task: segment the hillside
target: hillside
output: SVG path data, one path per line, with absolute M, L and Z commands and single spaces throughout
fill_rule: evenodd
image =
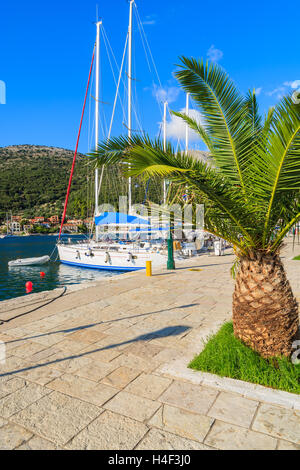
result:
M 59 148 L 41 146 L 21 145 L 0 148 L 0 217 L 3 217 L 6 211 L 10 210 L 15 214 L 23 213 L 27 217 L 34 215 L 42 215 L 42 212 L 49 212 L 60 213 L 66 192 L 73 155 L 72 151 Z M 86 187 L 86 179 L 87 169 L 84 163 L 84 157 L 79 154 L 72 187 L 72 203 L 82 192 L 83 185 Z
M 7 211 L 12 211 L 13 215 L 23 215 L 25 219 L 37 216 L 61 215 L 67 188 L 73 156 L 73 151 L 54 147 L 27 145 L 16 145 L 18 146 L 0 147 L 0 219 L 4 219 Z M 93 168 L 87 164 L 87 159 L 83 154 L 78 154 L 73 179 L 67 214 L 70 217 L 78 217 L 82 218 L 92 215 L 94 204 L 94 175 Z M 122 176 L 120 166 L 105 170 L 99 199 L 99 203 L 110 203 L 116 207 L 119 196 L 127 194 L 127 180 Z M 148 182 L 141 179 L 134 178 L 132 184 L 132 198 L 134 202 L 143 202 L 147 193 L 147 198 L 159 204 L 162 199 L 162 182 L 158 179 L 152 179 Z M 191 151 L 194 157 L 209 162 L 209 156 L 207 152 Z
M 5 217 L 6 211 L 11 211 L 15 215 L 22 215 L 26 218 L 37 216 L 49 216 L 53 214 L 61 215 L 67 187 L 73 156 L 73 151 L 54 147 L 26 145 L 16 145 L 18 146 L 0 147 L 0 219 Z M 92 214 L 94 199 L 94 183 L 93 168 L 86 163 L 87 159 L 82 154 L 78 154 L 75 169 L 68 208 L 68 216 L 85 217 Z M 109 202 L 116 205 L 119 195 L 127 195 L 127 182 L 121 175 L 120 168 L 110 168 L 109 171 L 105 171 L 100 195 L 99 203 Z M 133 196 L 135 201 L 144 201 L 146 183 L 141 181 L 134 181 L 133 188 Z M 151 181 L 148 188 L 148 195 L 158 203 L 160 199 L 162 190 L 160 182 Z

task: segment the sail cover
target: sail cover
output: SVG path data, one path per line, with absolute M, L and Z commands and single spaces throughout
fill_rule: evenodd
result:
M 95 217 L 95 225 L 99 226 L 100 225 L 105 225 L 118 226 L 122 225 L 129 226 L 127 225 L 136 226 L 147 226 L 151 223 L 146 219 L 124 213 L 118 212 L 105 212 L 100 215 Z

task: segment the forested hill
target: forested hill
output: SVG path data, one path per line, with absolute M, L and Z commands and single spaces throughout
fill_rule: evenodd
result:
M 0 147 L 0 219 L 8 211 L 12 211 L 14 215 L 22 213 L 27 217 L 38 215 L 47 215 L 48 212 L 60 214 L 65 195 L 73 157 L 73 151 L 59 148 L 42 146 L 22 145 L 15 146 Z M 74 203 L 76 196 L 80 196 L 84 186 L 86 194 L 87 169 L 83 156 L 79 153 L 72 185 L 72 203 Z
M 37 216 L 61 215 L 68 184 L 69 177 L 73 156 L 73 151 L 54 147 L 26 145 L 17 145 L 6 147 L 0 147 L 0 219 L 5 218 L 6 211 L 12 211 L 13 215 L 22 215 L 26 218 Z M 78 154 L 73 179 L 67 214 L 72 217 L 79 217 L 83 218 L 92 214 L 94 197 L 94 185 L 93 168 L 87 164 L 87 159 L 83 154 Z M 103 178 L 99 202 L 108 202 L 114 205 L 117 203 L 119 195 L 127 195 L 127 182 L 121 175 L 120 168 L 115 167 L 105 171 Z M 162 183 L 156 180 L 148 182 L 133 179 L 133 200 L 142 203 L 146 195 L 156 202 L 160 202 L 162 195 Z

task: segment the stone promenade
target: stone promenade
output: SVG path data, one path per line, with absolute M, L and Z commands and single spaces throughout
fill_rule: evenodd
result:
M 176 360 L 186 364 L 201 350 L 203 339 L 231 317 L 231 303 L 234 284 L 229 272 L 234 256 L 228 254 L 222 257 L 204 255 L 178 263 L 176 271 L 157 271 L 148 279 L 143 272 L 126 274 L 90 284 L 68 288 L 63 296 L 50 302 L 61 293 L 62 289 L 1 302 L 0 316 L 2 320 L 31 311 L 25 315 L 0 326 L 0 339 L 6 345 L 6 362 L 0 365 L 0 449 L 132 449 L 174 450 L 247 449 L 300 449 L 300 407 L 274 405 L 263 399 L 251 399 L 243 393 L 234 393 L 216 386 L 198 384 L 184 376 L 176 375 Z M 300 297 L 299 273 L 300 261 L 291 261 L 291 246 L 285 250 L 285 263 L 296 297 Z M 293 254 L 299 254 L 300 246 Z

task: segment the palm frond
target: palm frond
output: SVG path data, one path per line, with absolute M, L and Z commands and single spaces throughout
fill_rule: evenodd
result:
M 213 145 L 214 149 L 212 153 L 217 165 L 227 177 L 239 184 L 243 191 L 247 190 L 244 171 L 248 158 L 249 137 L 252 135 L 252 129 L 247 119 L 248 111 L 244 98 L 237 89 L 234 83 L 223 69 L 219 65 L 190 58 L 182 57 L 180 67 L 182 69 L 176 72 L 176 76 L 185 91 L 189 92 L 199 108 L 204 120 L 205 131 Z

